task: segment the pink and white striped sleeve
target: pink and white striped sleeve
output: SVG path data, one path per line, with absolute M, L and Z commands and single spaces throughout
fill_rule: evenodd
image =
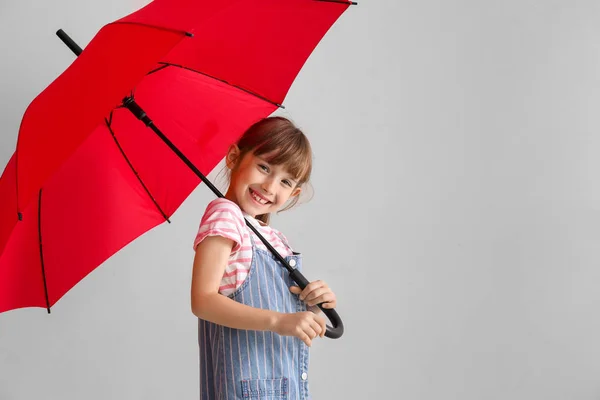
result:
M 232 254 L 238 251 L 242 245 L 244 230 L 243 216 L 238 206 L 229 200 L 223 198 L 219 198 L 212 201 L 207 207 L 203 217 L 202 217 L 199 229 L 194 241 L 193 248 L 195 250 L 197 246 L 202 240 L 208 236 L 221 236 L 232 240 L 234 243 Z

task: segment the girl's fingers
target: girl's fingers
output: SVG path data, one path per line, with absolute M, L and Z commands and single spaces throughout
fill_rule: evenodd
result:
M 310 347 L 312 343 L 312 339 L 314 339 L 317 335 L 315 331 L 311 328 L 306 328 L 298 337 L 300 338 Z
M 307 304 L 311 306 L 318 304 L 324 303 L 326 303 L 322 305 L 325 306 L 325 304 L 334 303 L 336 299 L 335 295 L 331 292 L 324 292 L 326 293 L 320 295 L 312 300 L 306 301 Z
M 328 309 L 335 308 L 336 302 L 336 296 L 327 285 L 325 282 L 319 280 L 309 283 L 303 290 L 296 286 L 290 287 L 290 291 L 295 294 L 299 294 L 299 298 L 309 306 L 314 306 L 318 304 L 323 304 L 323 307 Z
M 324 337 L 327 327 L 326 326 L 326 322 L 324 318 L 319 317 L 315 319 L 317 320 L 316 321 L 319 325 L 321 329 L 320 334 L 321 337 Z
M 317 336 L 322 336 L 323 327 L 317 319 L 316 319 L 311 322 L 311 326 Z
M 305 329 L 305 333 L 311 338 L 311 340 L 318 336 L 318 331 L 316 331 L 320 328 L 316 327 L 313 327 L 311 322 L 311 324 Z
M 297 286 L 291 286 L 290 289 L 291 292 L 295 294 L 299 294 L 303 291 Z
M 334 301 L 325 302 L 323 305 L 323 307 L 327 309 L 331 309 L 336 307 L 336 300 L 332 300 Z
M 325 293 L 329 292 L 330 290 L 329 289 L 324 287 L 320 287 L 320 288 L 315 289 L 306 295 L 302 300 L 306 302 L 307 303 L 312 300 L 317 298 Z
M 318 280 L 310 283 L 306 286 L 300 295 L 300 299 L 303 300 L 313 291 L 321 287 L 326 287 L 325 283 L 322 281 Z
M 305 334 L 297 336 L 306 344 L 306 345 L 310 347 L 311 345 L 311 340 L 308 335 Z

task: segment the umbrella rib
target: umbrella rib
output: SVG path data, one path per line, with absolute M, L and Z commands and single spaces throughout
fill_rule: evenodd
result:
M 114 132 L 111 127 L 112 117 L 112 112 L 111 114 L 110 121 L 107 119 L 105 119 L 106 124 L 110 133 L 114 140 L 118 148 L 125 160 L 144 189 L 150 198 L 164 218 L 168 223 L 172 223 L 168 217 L 162 209 L 143 181 L 125 153 L 118 140 Z
M 210 78 L 216 80 L 243 91 L 260 99 L 278 107 L 279 108 L 286 109 L 283 105 L 273 101 L 263 96 L 244 88 L 226 81 L 226 80 L 222 79 L 200 71 L 187 67 L 181 65 L 165 62 L 159 62 L 159 64 L 163 65 L 163 68 L 157 68 L 154 70 L 149 72 L 148 74 L 156 72 L 168 66 L 176 67 L 200 74 Z
M 119 24 L 123 24 L 134 25 L 150 28 L 172 32 L 182 34 L 189 37 L 193 37 L 192 33 L 186 31 L 173 28 L 171 28 L 159 26 L 148 24 L 136 22 L 126 21 L 117 21 L 110 24 L 109 25 Z
M 168 67 L 170 65 L 161 65 L 161 66 L 154 69 L 147 73 L 147 75 L 149 75 L 153 73 L 157 72 L 163 69 Z
M 44 261 L 42 243 L 41 217 L 42 213 L 41 209 L 42 207 L 42 188 L 39 192 L 38 213 L 38 236 L 40 255 L 41 266 L 45 295 L 46 306 L 48 314 L 51 314 L 50 308 L 48 292 Z

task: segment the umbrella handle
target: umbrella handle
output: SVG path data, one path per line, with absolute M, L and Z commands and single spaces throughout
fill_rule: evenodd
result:
M 318 304 L 318 306 L 329 319 L 333 326 L 327 325 L 327 329 L 325 335 L 326 337 L 334 339 L 340 338 L 343 334 L 344 328 L 342 321 L 337 312 L 333 309 L 323 309 L 322 304 Z M 290 277 L 298 284 L 301 289 L 304 289 L 309 283 L 302 273 L 296 269 L 290 272 Z

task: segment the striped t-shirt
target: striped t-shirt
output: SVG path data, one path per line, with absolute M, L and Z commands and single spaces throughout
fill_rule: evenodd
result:
M 250 269 L 252 258 L 252 244 L 249 234 L 253 235 L 255 245 L 261 249 L 269 251 L 257 235 L 247 227 L 243 217 L 245 217 L 260 233 L 283 257 L 292 255 L 292 250 L 284 244 L 283 240 L 287 243 L 285 236 L 280 232 L 260 222 L 241 210 L 237 204 L 225 198 L 218 198 L 209 203 L 201 220 L 199 229 L 193 244 L 194 250 L 205 237 L 218 235 L 232 240 L 234 244 L 218 291 L 224 295 L 230 295 L 244 282 Z

